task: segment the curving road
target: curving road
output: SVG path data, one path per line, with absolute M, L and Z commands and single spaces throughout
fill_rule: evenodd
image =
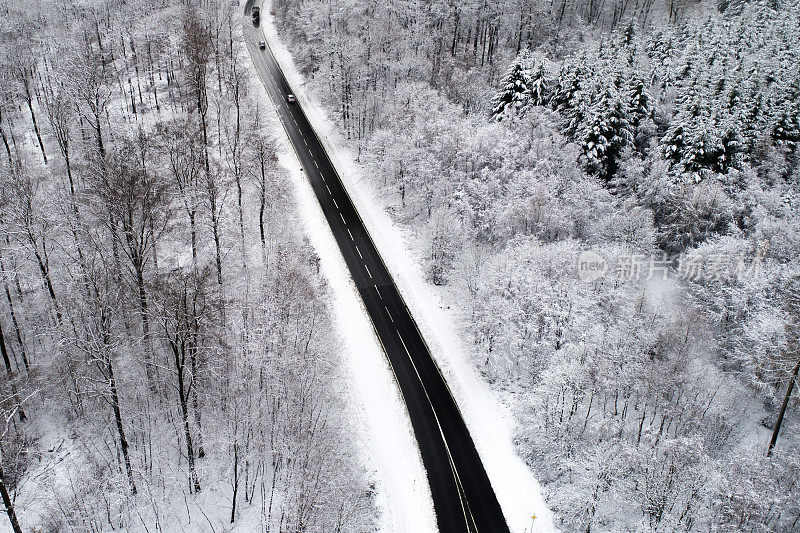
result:
M 252 58 L 314 191 L 363 301 L 393 371 L 406 405 L 430 485 L 439 532 L 509 532 L 506 522 L 482 463 L 454 399 L 423 338 L 346 191 L 325 150 L 298 103 L 288 103 L 287 97 L 292 91 L 268 46 L 260 50 L 258 42 L 264 38 L 262 31 L 253 25 L 250 15 L 254 0 L 248 0 L 245 7 L 244 34 Z

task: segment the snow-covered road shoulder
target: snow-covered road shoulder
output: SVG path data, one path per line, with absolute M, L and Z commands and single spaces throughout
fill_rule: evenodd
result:
M 391 220 L 368 180 L 362 179 L 361 171 L 319 103 L 305 91 L 303 78 L 296 67 L 291 55 L 278 36 L 273 16 L 262 16 L 262 28 L 271 49 L 293 89 L 307 116 L 317 132 L 386 264 L 400 289 L 453 393 L 476 445 L 511 530 L 515 532 L 554 531 L 552 515 L 545 503 L 539 486 L 530 469 L 515 452 L 513 442 L 513 418 L 509 409 L 502 405 L 471 364 L 454 326 L 453 317 L 445 314 L 440 298 L 424 280 L 417 258 L 413 256 L 401 231 Z M 345 273 L 345 267 L 337 253 L 338 266 Z M 340 321 L 341 326 L 348 329 L 352 326 Z M 349 321 L 353 316 L 348 314 L 344 321 Z M 336 246 L 329 235 L 330 246 Z

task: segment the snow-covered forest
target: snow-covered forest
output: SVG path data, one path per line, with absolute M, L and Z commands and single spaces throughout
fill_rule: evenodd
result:
M 372 191 L 410 245 L 410 253 L 465 344 L 469 364 L 513 415 L 515 451 L 532 470 L 562 531 L 800 531 L 800 0 L 274 0 L 261 6 L 302 71 L 304 95 L 323 103 L 344 146 L 357 160 L 349 185 Z M 0 374 L 0 491 L 1 531 L 374 531 L 380 528 L 382 489 L 362 423 L 320 259 L 307 238 L 289 170 L 279 162 L 286 140 L 243 41 L 243 3 L 218 0 L 0 0 Z
M 307 86 L 327 107 L 370 184 L 379 190 L 385 208 L 410 237 L 433 290 L 455 306 L 474 366 L 515 414 L 517 451 L 534 470 L 564 531 L 797 531 L 800 527 L 800 474 L 797 377 L 800 366 L 800 150 L 800 4 L 795 0 L 697 2 L 676 0 L 490 0 L 381 1 L 275 0 L 272 7 L 280 32 L 307 79 Z M 600 275 L 580 277 L 580 256 L 605 260 Z
M 319 273 L 318 259 L 302 234 L 284 170 L 277 163 L 275 135 L 283 130 L 252 92 L 257 83 L 242 37 L 242 10 L 238 4 L 213 0 L 178 2 L 143 0 L 125 1 L 27 2 L 6 0 L 0 6 L 0 184 L 0 268 L 2 272 L 0 338 L 5 375 L 1 387 L 0 480 L 4 530 L 23 531 L 245 531 L 373 531 L 376 515 L 370 474 L 358 447 L 338 344 L 326 304 L 328 288 Z

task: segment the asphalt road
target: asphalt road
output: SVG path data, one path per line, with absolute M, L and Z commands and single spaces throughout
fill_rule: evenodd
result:
M 269 48 L 260 49 L 258 43 L 263 38 L 261 30 L 255 27 L 250 16 L 253 0 L 249 0 L 245 7 L 244 33 L 251 56 L 286 130 L 323 211 L 387 356 L 406 405 L 430 485 L 439 532 L 509 532 L 507 524 L 472 439 L 449 389 L 404 301 L 386 268 L 326 152 L 298 103 L 288 103 L 287 97 L 292 91 Z

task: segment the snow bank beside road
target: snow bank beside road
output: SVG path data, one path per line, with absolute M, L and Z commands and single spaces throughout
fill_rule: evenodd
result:
M 331 299 L 329 309 L 344 345 L 342 350 L 352 381 L 348 383 L 353 403 L 362 409 L 357 413 L 358 427 L 363 428 L 364 435 L 359 436 L 365 461 L 373 467 L 377 488 L 377 503 L 381 513 L 381 530 L 389 532 L 436 532 L 434 511 L 426 476 L 408 415 L 388 364 L 365 309 L 314 193 L 287 138 L 279 135 L 279 163 L 289 171 L 302 224 L 311 244 L 320 258 L 320 268 L 330 287 Z M 252 66 L 254 74 L 252 86 L 258 93 L 258 101 L 272 102 Z M 283 131 L 278 117 L 271 105 L 266 116 L 275 131 Z
M 269 15 L 262 17 L 263 32 L 306 114 L 316 130 L 382 256 L 400 289 L 453 393 L 476 445 L 511 530 L 516 533 L 554 531 L 552 516 L 542 497 L 539 484 L 526 464 L 515 452 L 513 444 L 513 416 L 509 409 L 502 405 L 469 361 L 454 324 L 454 317 L 445 313 L 442 302 L 447 298 L 446 294 L 438 295 L 423 278 L 418 258 L 413 256 L 405 238 L 386 213 L 377 193 L 361 175 L 360 169 L 338 135 L 335 125 L 329 121 L 321 105 L 305 92 L 303 78 L 294 64 L 292 56 L 278 37 L 273 18 Z

